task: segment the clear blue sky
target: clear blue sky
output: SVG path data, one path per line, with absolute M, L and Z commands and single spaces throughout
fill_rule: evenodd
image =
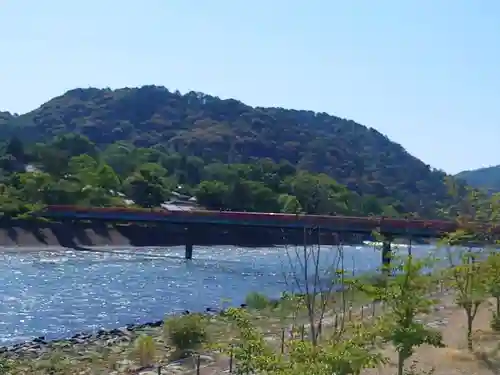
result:
M 500 32 L 500 0 L 307 0 L 252 0 L 93 0 L 79 1 L 57 0 L 0 0 L 0 109 L 24 113 L 71 88 L 92 86 L 113 88 L 151 84 L 164 85 L 170 89 L 202 91 L 225 98 L 233 97 L 252 105 L 275 106 L 323 111 L 353 120 L 377 129 L 432 166 L 452 172 L 500 163 Z

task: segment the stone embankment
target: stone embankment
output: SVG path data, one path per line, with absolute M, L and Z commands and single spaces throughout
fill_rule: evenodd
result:
M 195 233 L 187 233 L 182 226 L 171 224 L 155 224 L 92 222 L 41 222 L 25 220 L 7 221 L 0 221 L 0 247 L 19 250 L 28 249 L 41 249 L 49 247 L 78 248 L 109 246 L 119 247 L 164 246 L 181 246 L 196 237 L 196 245 L 206 246 L 217 245 L 234 245 L 252 247 L 292 244 L 303 244 L 304 234 L 300 231 L 284 232 L 280 230 L 251 227 L 198 227 Z M 347 234 L 341 238 L 331 234 L 325 235 L 321 237 L 321 244 L 337 244 L 341 241 L 346 244 L 361 244 L 365 237 Z M 319 240 L 317 235 L 311 234 L 308 243 L 315 243 Z

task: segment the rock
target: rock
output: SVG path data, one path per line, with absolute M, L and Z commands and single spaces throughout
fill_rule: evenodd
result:
M 68 341 L 70 341 L 70 343 L 74 345 L 83 344 L 89 341 L 85 340 L 87 339 L 79 338 L 72 338 Z
M 45 336 L 41 336 L 34 338 L 28 342 L 15 344 L 8 346 L 0 347 L 0 353 L 8 357 L 25 358 L 36 358 L 42 354 L 53 350 L 76 351 L 82 351 L 88 348 L 92 350 L 97 350 L 110 347 L 113 352 L 116 346 L 119 351 L 123 351 L 123 346 L 129 343 L 143 330 L 149 333 L 154 337 L 158 337 L 159 329 L 165 323 L 162 319 L 141 324 L 129 324 L 125 326 L 108 330 L 100 329 L 95 333 L 83 332 L 76 333 L 67 339 L 48 341 Z
M 98 330 L 98 331 L 96 335 L 98 338 L 101 337 L 105 336 L 109 333 L 105 330 L 102 329 Z
M 108 332 L 108 335 L 113 336 L 121 336 L 125 334 L 120 328 L 115 328 L 117 329 L 113 329 Z
M 122 373 L 125 371 L 123 370 L 131 369 L 135 367 L 136 367 L 134 362 L 132 360 L 126 359 L 122 359 L 118 361 L 117 362 L 116 364 L 118 368 L 118 373 Z
M 43 336 L 39 336 L 41 337 L 38 337 L 32 340 L 33 342 L 37 343 L 41 343 L 46 344 L 45 337 Z
M 200 354 L 200 361 L 203 362 L 208 362 L 210 363 L 215 361 L 213 357 L 205 354 Z
M 158 375 L 158 371 L 155 369 L 156 370 L 149 369 L 147 370 L 143 370 L 138 372 L 138 374 L 145 375 Z
M 132 335 L 132 331 L 131 331 L 126 327 L 121 327 L 117 329 L 116 328 L 117 334 L 117 336 L 123 337 L 127 337 L 127 338 L 131 336 Z
M 166 366 L 162 366 L 161 370 L 161 374 L 182 374 L 187 371 L 186 370 L 186 369 L 179 364 L 177 363 L 171 363 Z

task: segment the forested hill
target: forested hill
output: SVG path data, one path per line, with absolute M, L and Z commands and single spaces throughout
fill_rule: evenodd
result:
M 7 140 L 14 135 L 27 144 L 34 142 L 47 142 L 55 136 L 70 133 L 82 133 L 103 150 L 108 145 L 118 141 L 128 141 L 139 147 L 154 147 L 162 152 L 200 158 L 205 164 L 219 161 L 223 163 L 246 163 L 257 158 L 270 158 L 277 162 L 285 160 L 303 170 L 326 173 L 340 183 L 363 196 L 373 195 L 390 204 L 400 212 L 416 212 L 426 217 L 435 216 L 438 208 L 449 202 L 448 190 L 444 183 L 445 174 L 430 167 L 405 151 L 403 147 L 393 142 L 373 128 L 369 128 L 352 121 L 327 114 L 303 110 L 252 107 L 233 99 L 224 100 L 197 92 L 192 92 L 182 95 L 162 87 L 146 86 L 139 88 L 125 88 L 116 90 L 88 88 L 72 90 L 47 102 L 37 109 L 20 116 L 0 113 L 0 137 Z
M 456 177 L 467 182 L 467 184 L 476 188 L 480 188 L 485 189 L 491 192 L 500 192 L 500 165 L 473 170 L 463 171 L 457 174 Z

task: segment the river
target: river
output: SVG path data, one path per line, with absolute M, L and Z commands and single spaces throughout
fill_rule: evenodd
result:
M 9 344 L 29 340 L 37 336 L 45 336 L 50 339 L 67 337 L 77 332 L 88 331 L 162 319 L 167 314 L 185 310 L 202 311 L 208 307 L 220 307 L 222 303 L 241 304 L 249 292 L 256 291 L 277 297 L 288 286 L 284 276 L 293 262 L 295 248 L 276 247 L 272 248 L 195 247 L 193 261 L 183 260 L 184 248 L 175 247 L 171 248 L 105 248 L 97 252 L 68 251 L 61 249 L 38 251 L 4 251 L 0 253 L 0 345 Z M 344 251 L 344 264 L 346 269 L 355 269 L 359 272 L 375 269 L 380 263 L 380 251 L 368 246 L 345 246 Z M 330 264 L 338 252 L 337 247 L 326 247 L 322 246 L 322 264 Z M 417 246 L 412 250 L 417 253 L 425 253 L 431 248 L 427 246 Z

